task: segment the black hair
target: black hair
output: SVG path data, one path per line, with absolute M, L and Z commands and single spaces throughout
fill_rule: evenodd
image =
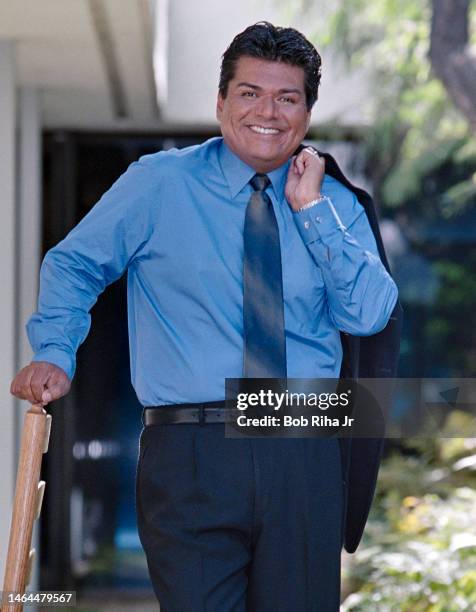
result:
M 287 64 L 300 67 L 304 70 L 305 80 L 304 79 L 307 110 L 311 109 L 318 97 L 318 91 L 321 75 L 321 57 L 313 45 L 300 32 L 293 28 L 275 26 L 268 22 L 264 21 L 250 26 L 236 36 L 223 54 L 220 73 L 219 91 L 223 98 L 226 98 L 229 82 L 234 76 L 237 61 L 242 55 L 272 61 L 280 61 Z

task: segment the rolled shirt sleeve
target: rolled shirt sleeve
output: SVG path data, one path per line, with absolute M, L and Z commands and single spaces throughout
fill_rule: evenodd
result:
M 382 330 L 386 325 L 396 303 L 398 292 L 396 285 L 386 270 L 379 257 L 377 246 L 364 209 L 352 192 L 343 188 L 338 212 L 336 204 L 337 198 L 328 198 L 304 211 L 294 213 L 294 218 L 301 237 L 316 264 L 321 269 L 327 292 L 329 315 L 338 330 L 359 336 L 372 335 Z

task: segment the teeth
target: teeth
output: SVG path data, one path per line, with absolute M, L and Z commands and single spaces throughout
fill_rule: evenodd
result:
M 260 126 L 254 125 L 253 125 L 249 128 L 253 131 L 257 133 L 264 134 L 278 134 L 279 130 L 271 128 L 265 128 Z

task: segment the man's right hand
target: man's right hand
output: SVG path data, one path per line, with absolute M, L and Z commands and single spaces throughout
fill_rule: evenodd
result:
M 33 404 L 40 404 L 45 405 L 67 394 L 71 387 L 71 383 L 63 369 L 55 365 L 45 361 L 32 362 L 21 370 L 20 370 L 11 383 L 10 392 L 18 398 L 27 400 Z

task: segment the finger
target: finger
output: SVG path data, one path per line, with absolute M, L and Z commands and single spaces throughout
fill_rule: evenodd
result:
M 34 400 L 30 385 L 31 379 L 34 373 L 34 369 L 28 366 L 22 370 L 17 378 L 17 391 L 15 394 L 17 397 L 33 402 Z
M 318 151 L 312 147 L 311 146 L 307 146 L 303 151 L 314 157 L 315 157 L 319 158 L 320 156 Z
M 316 161 L 319 163 L 321 159 L 319 155 L 314 149 L 307 148 L 303 151 L 305 151 L 307 155 L 304 156 L 304 165 L 307 167 L 311 164 L 315 163 Z
M 11 384 L 10 389 L 10 393 L 16 397 L 20 399 L 28 399 L 27 394 L 29 394 L 29 382 L 27 386 L 25 383 L 26 377 L 20 373 L 14 378 Z
M 58 399 L 64 395 L 66 390 L 64 383 L 58 383 L 47 387 L 42 393 L 41 400 L 45 404 L 49 403 Z
M 35 402 L 42 402 L 42 395 L 49 378 L 49 374 L 42 368 L 37 368 L 30 380 L 30 387 L 32 396 Z
M 297 157 L 295 161 L 295 164 L 299 175 L 302 175 L 305 169 L 304 162 L 304 155 L 302 151 Z
M 290 160 L 290 164 L 288 170 L 288 177 L 294 173 L 295 171 L 295 156 L 292 156 Z
M 70 388 L 70 382 L 66 374 L 62 370 L 56 369 L 50 377 L 42 394 L 42 400 L 47 403 L 58 399 L 66 394 Z

